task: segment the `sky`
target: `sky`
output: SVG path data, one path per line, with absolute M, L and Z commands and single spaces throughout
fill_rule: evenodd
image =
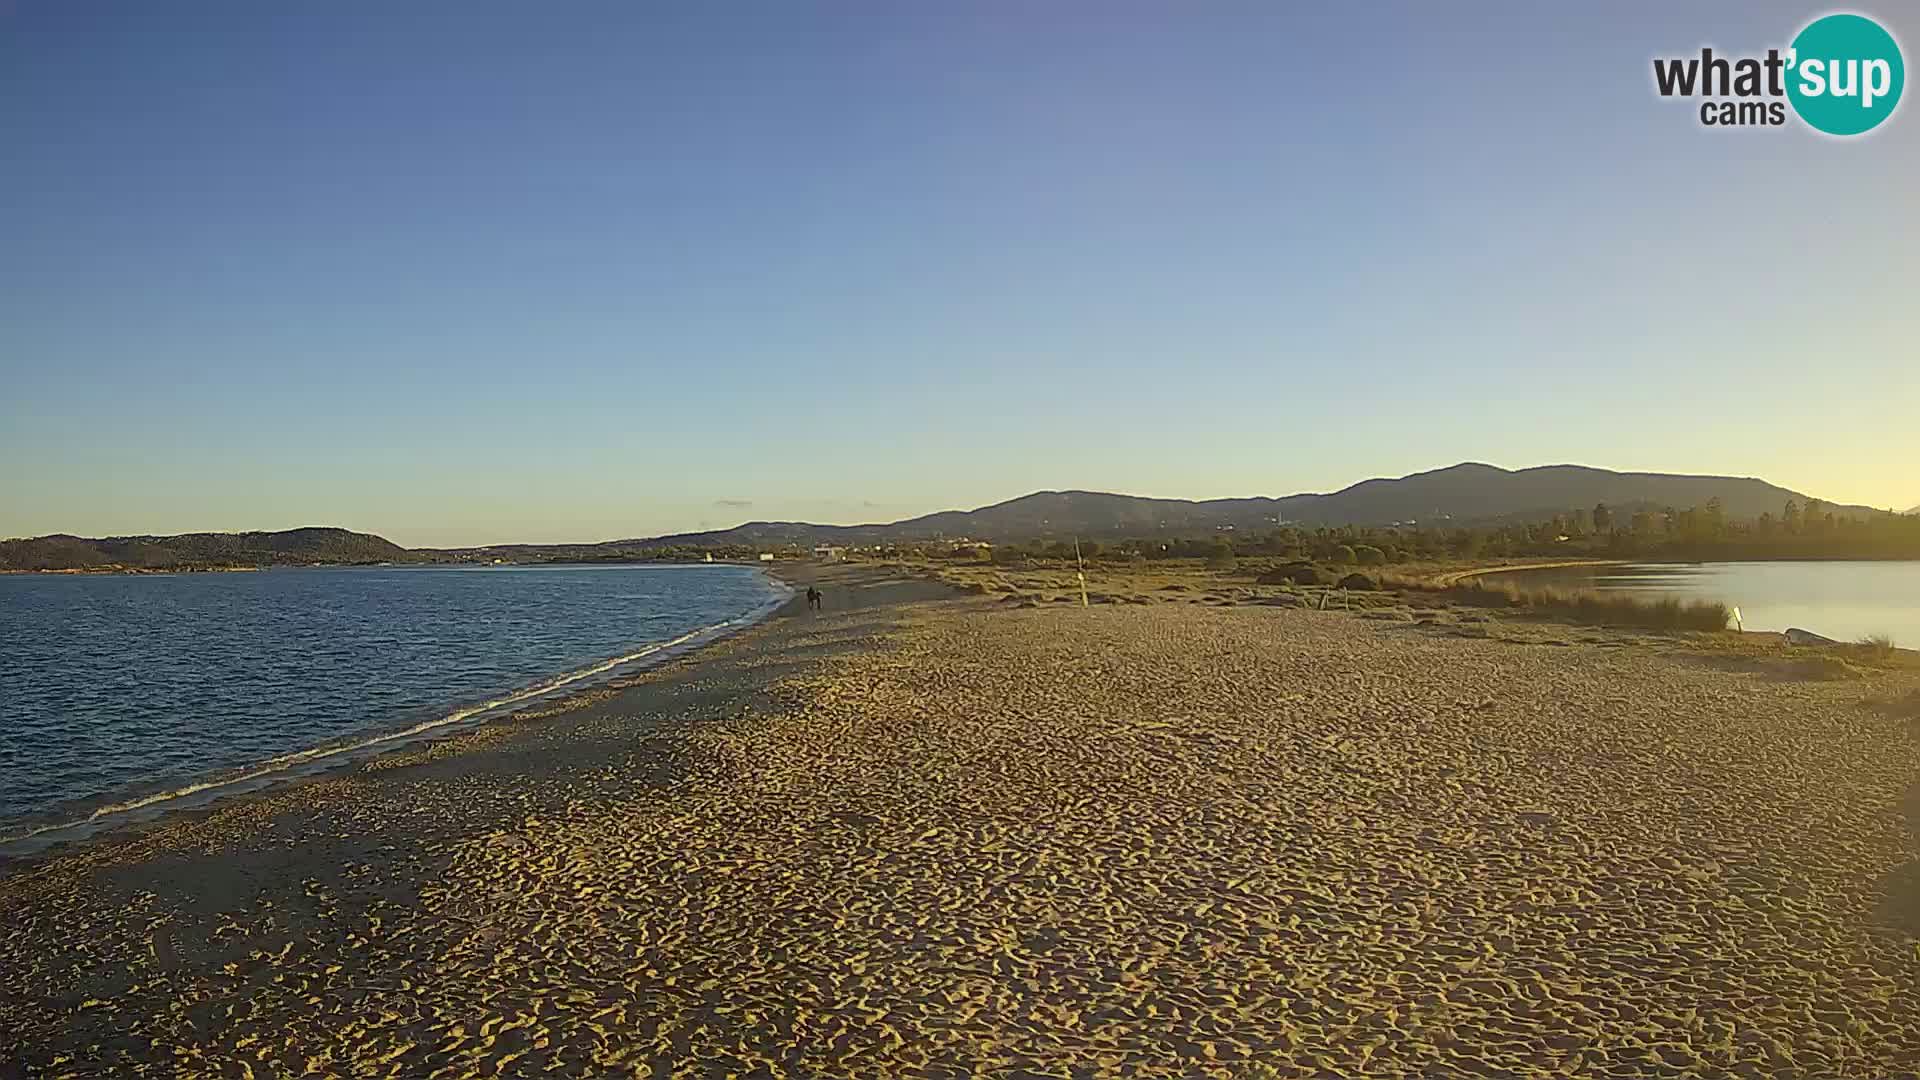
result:
M 769 519 L 883 521 L 1065 487 L 1191 498 L 1315 492 L 1465 461 L 1755 475 L 1829 500 L 1903 509 L 1920 501 L 1919 104 L 1908 102 L 1874 134 L 1842 142 L 1799 127 L 1715 130 L 1652 90 L 1651 58 L 1781 47 L 1823 7 L 1770 3 L 1575 5 L 1022 4 L 373 2 L 253 3 L 0 0 L 0 536 L 348 526 L 416 546 L 625 538 Z M 1888 2 L 1849 8 L 1881 19 L 1915 56 L 1920 13 Z

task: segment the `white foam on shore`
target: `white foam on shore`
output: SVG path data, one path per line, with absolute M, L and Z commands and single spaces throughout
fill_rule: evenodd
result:
M 702 627 L 667 641 L 653 643 L 634 652 L 588 666 L 526 688 L 448 713 L 397 731 L 383 733 L 347 744 L 311 748 L 268 759 L 234 775 L 219 777 L 98 807 L 85 817 L 41 825 L 18 833 L 0 836 L 0 848 L 61 831 L 86 829 L 110 818 L 219 789 L 236 787 L 335 757 L 363 752 L 387 744 L 414 740 L 440 729 L 554 694 L 564 688 L 732 627 L 758 621 L 792 594 L 791 589 L 748 615 Z

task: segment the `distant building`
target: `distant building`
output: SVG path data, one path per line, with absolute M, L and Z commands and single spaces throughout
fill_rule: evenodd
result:
M 819 545 L 813 549 L 813 556 L 816 560 L 828 562 L 844 561 L 846 556 L 846 550 L 843 546 Z
M 770 552 L 762 552 L 758 557 L 760 562 L 773 562 L 775 558 L 774 554 Z

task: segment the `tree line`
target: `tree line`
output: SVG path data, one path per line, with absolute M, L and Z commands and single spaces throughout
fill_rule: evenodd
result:
M 1843 513 L 1818 500 L 1787 500 L 1777 515 L 1769 512 L 1750 519 L 1730 518 L 1717 498 L 1701 506 L 1615 508 L 1603 503 L 1534 521 L 1465 526 L 1439 525 L 1306 527 L 1289 525 L 1261 532 L 1219 532 L 1208 535 L 1079 542 L 1079 556 L 1089 560 L 1223 559 L 1262 556 L 1361 566 L 1416 561 L 1549 556 L 1696 561 L 1780 559 L 1920 559 L 1920 515 Z M 1071 561 L 1075 556 L 1074 541 L 1055 539 L 986 547 L 946 545 L 937 552 L 950 557 L 1012 563 L 1037 559 Z

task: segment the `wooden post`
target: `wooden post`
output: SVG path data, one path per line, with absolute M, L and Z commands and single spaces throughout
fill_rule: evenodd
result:
M 1081 555 L 1081 549 L 1076 535 L 1075 542 L 1075 549 L 1077 569 L 1077 577 L 1082 597 L 1083 609 L 1090 606 L 1087 590 L 1084 569 L 1084 561 Z

